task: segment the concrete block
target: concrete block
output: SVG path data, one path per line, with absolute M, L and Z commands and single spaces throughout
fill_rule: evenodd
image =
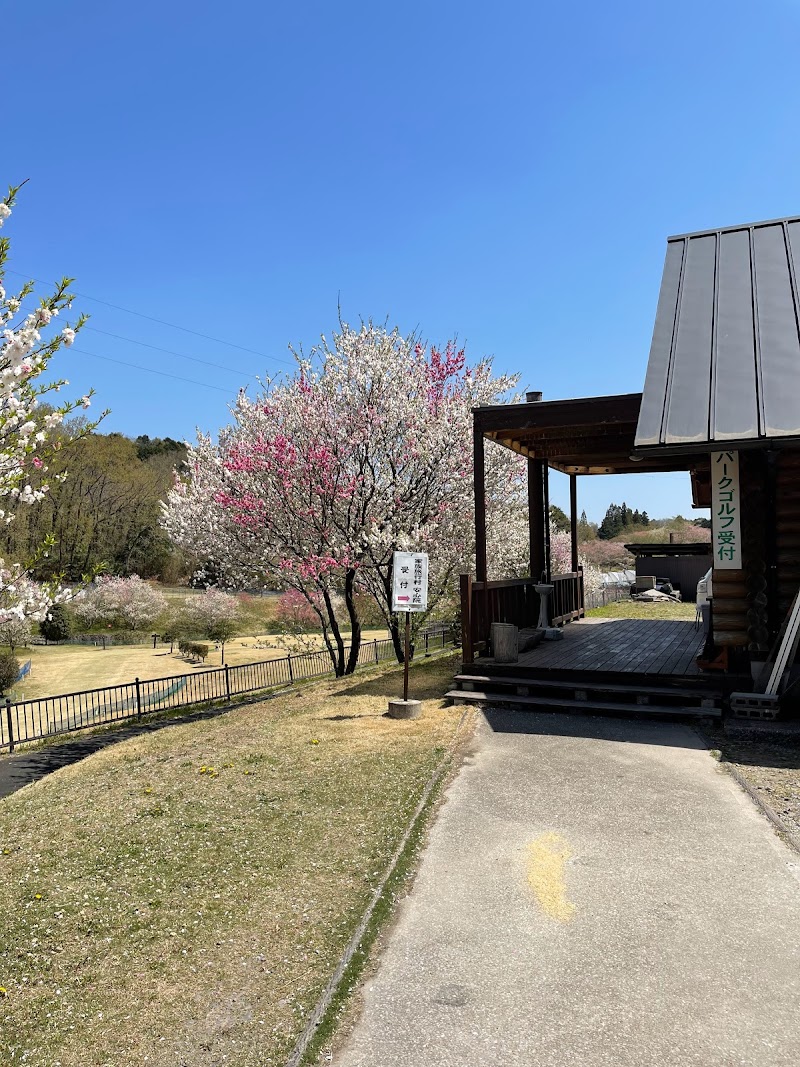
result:
M 388 706 L 388 716 L 397 719 L 415 719 L 419 717 L 421 713 L 421 701 L 412 699 L 407 700 L 399 699 L 394 700 L 390 700 Z

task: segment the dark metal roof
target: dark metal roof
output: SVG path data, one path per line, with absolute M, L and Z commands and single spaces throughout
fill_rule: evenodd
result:
M 641 471 L 690 469 L 698 464 L 707 466 L 706 455 L 683 455 L 677 460 L 655 455 L 641 459 L 633 457 L 635 432 L 640 410 L 641 393 L 597 397 L 486 406 L 473 409 L 474 428 L 477 433 L 532 459 L 546 460 L 550 466 L 570 474 L 601 474 Z
M 650 543 L 640 542 L 623 545 L 625 549 L 636 557 L 660 557 L 673 556 L 677 557 L 690 556 L 710 557 L 712 553 L 712 545 L 710 541 L 706 542 L 676 543 Z
M 756 443 L 800 436 L 800 217 L 669 237 L 652 343 L 635 442 L 637 449 Z

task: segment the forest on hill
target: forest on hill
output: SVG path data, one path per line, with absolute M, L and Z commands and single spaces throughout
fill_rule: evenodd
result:
M 92 433 L 88 434 L 56 454 L 48 472 L 51 487 L 41 501 L 20 511 L 14 523 L 0 530 L 0 556 L 20 562 L 31 560 L 46 537 L 53 533 L 56 545 L 32 567 L 32 576 L 41 580 L 60 574 L 69 582 L 100 568 L 119 575 L 137 574 L 171 583 L 182 577 L 185 567 L 182 555 L 175 550 L 159 526 L 160 503 L 173 483 L 173 470 L 184 462 L 186 451 L 184 444 L 169 438 L 127 437 L 119 433 Z M 70 475 L 61 482 L 58 477 L 66 472 Z

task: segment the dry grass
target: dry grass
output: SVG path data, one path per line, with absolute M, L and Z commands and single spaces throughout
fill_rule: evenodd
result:
M 464 709 L 445 706 L 441 698 L 455 663 L 442 660 L 413 668 L 412 692 L 425 700 L 422 719 L 409 723 L 383 718 L 387 697 L 399 694 L 403 676 L 395 669 L 367 679 L 324 683 L 267 703 L 236 710 L 218 718 L 176 726 L 111 747 L 10 797 L 0 805 L 0 907 L 2 915 L 0 1062 L 41 1067 L 211 1066 L 260 1067 L 282 1063 L 363 910 L 431 774 L 453 738 Z
M 187 674 L 205 668 L 220 667 L 221 655 L 210 643 L 212 650 L 204 665 L 196 665 L 179 654 L 176 644 L 173 655 L 165 646 L 114 646 L 104 649 L 92 646 L 63 645 L 37 646 L 18 652 L 20 661 L 32 660 L 31 672 L 13 690 L 11 695 L 14 700 L 33 699 L 63 693 L 67 693 L 131 682 L 137 677 L 143 680 Z M 278 646 L 278 638 L 269 635 L 257 638 L 236 638 L 225 645 L 225 660 L 230 666 L 285 657 L 287 652 Z M 386 632 L 377 630 L 364 632 L 363 640 L 386 639 Z M 315 642 L 319 648 L 324 648 L 321 635 Z

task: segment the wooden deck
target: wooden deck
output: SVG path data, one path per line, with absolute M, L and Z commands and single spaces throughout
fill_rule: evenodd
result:
M 704 632 L 690 621 L 617 619 L 592 621 L 584 620 L 564 626 L 564 640 L 543 643 L 536 648 L 520 655 L 518 668 L 531 668 L 536 671 L 609 672 L 621 674 L 689 677 L 703 674 L 694 662 L 704 646 Z

